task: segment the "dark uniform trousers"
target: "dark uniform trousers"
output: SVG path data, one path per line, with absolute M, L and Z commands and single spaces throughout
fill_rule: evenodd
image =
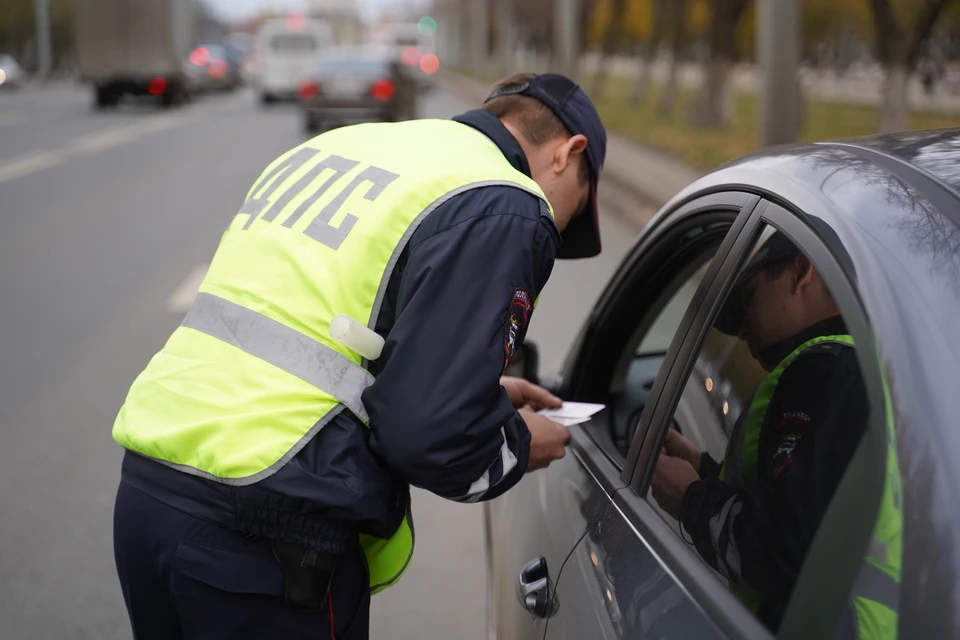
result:
M 320 639 L 353 640 L 369 638 L 369 577 L 365 557 L 359 545 L 341 559 L 333 578 L 327 605 L 317 613 L 294 612 L 284 600 L 284 576 L 266 539 L 253 539 L 177 510 L 144 493 L 125 481 L 120 482 L 114 516 L 114 549 L 118 574 L 135 639 L 162 639 Z

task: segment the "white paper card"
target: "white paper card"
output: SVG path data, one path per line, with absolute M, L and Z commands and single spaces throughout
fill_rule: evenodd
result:
M 564 402 L 561 408 L 554 409 L 545 409 L 538 412 L 546 417 L 565 426 L 569 426 L 582 423 L 587 421 L 595 414 L 605 408 L 604 404 L 569 402 Z

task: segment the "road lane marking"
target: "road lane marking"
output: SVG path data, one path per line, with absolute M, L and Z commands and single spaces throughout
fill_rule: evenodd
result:
M 173 116 L 157 116 L 146 121 L 128 125 L 117 126 L 81 136 L 72 140 L 59 149 L 41 152 L 33 152 L 16 158 L 0 165 L 0 183 L 52 167 L 73 155 L 95 153 L 133 142 L 146 135 L 173 128 L 190 120 L 193 116 L 175 115 Z
M 20 156 L 4 164 L 0 165 L 0 183 L 15 179 L 56 165 L 62 162 L 66 156 L 62 151 L 44 151 L 46 152 L 32 153 Z
M 211 105 L 201 110 L 184 113 L 156 115 L 137 123 L 117 126 L 75 138 L 58 149 L 40 152 L 33 152 L 13 159 L 0 165 L 0 183 L 31 174 L 54 166 L 75 155 L 96 153 L 133 142 L 147 135 L 170 129 L 196 120 L 205 115 L 237 108 L 248 102 L 239 96 L 220 104 Z M 23 118 L 22 114 L 3 114 L 7 119 L 0 119 L 0 125 L 23 122 L 27 119 L 16 120 L 15 117 Z
M 172 313 L 187 313 L 197 295 L 199 287 L 209 268 L 209 264 L 201 264 L 194 268 L 186 278 L 184 279 L 167 300 L 167 308 Z
M 101 151 L 124 144 L 133 140 L 136 138 L 136 133 L 129 130 L 129 128 L 123 128 L 96 132 L 72 140 L 67 146 L 66 150 L 70 153 L 93 153 Z

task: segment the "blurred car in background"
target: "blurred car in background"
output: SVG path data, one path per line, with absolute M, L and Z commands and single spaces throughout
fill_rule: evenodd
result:
M 27 78 L 25 74 L 15 59 L 11 55 L 0 54 L 0 90 L 20 89 Z
M 256 78 L 262 104 L 268 104 L 281 100 L 296 100 L 298 91 L 303 79 L 314 70 L 318 57 L 333 46 L 334 38 L 331 28 L 323 21 L 304 18 L 301 14 L 291 14 L 285 18 L 271 20 L 264 24 L 257 36 L 256 53 Z
M 242 77 L 240 71 L 240 63 L 235 52 L 231 51 L 227 46 L 216 43 L 204 43 L 195 48 L 190 54 L 185 64 L 185 69 L 189 90 L 193 93 L 201 93 L 207 91 L 232 91 L 242 84 Z
M 179 105 L 188 98 L 188 81 L 183 62 L 199 37 L 200 19 L 198 4 L 192 0 L 74 0 L 74 42 L 80 79 L 93 87 L 94 108 L 104 109 L 116 106 L 125 95 L 156 97 L 164 107 Z
M 379 121 L 393 122 L 413 118 L 416 110 L 416 90 L 414 81 L 401 65 L 379 50 L 367 48 L 337 48 L 319 59 L 310 75 L 302 81 L 298 91 L 306 130 L 312 134 L 331 127 L 348 123 Z

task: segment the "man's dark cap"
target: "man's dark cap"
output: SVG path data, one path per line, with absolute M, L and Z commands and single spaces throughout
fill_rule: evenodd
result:
M 606 132 L 599 115 L 590 99 L 582 88 L 567 77 L 556 74 L 539 74 L 528 82 L 495 89 L 484 103 L 495 98 L 510 95 L 523 95 L 535 98 L 549 108 L 574 135 L 582 133 L 588 140 L 585 156 L 590 168 L 590 195 L 584 211 L 574 217 L 562 234 L 562 245 L 556 257 L 571 259 L 597 256 L 600 252 L 601 245 L 597 201 L 597 187 L 605 156 L 606 146 Z
M 747 311 L 743 298 L 744 288 L 753 277 L 775 264 L 794 260 L 801 252 L 798 246 L 791 241 L 783 232 L 776 230 L 751 257 L 740 273 L 723 306 L 714 325 L 716 329 L 728 335 L 737 336 Z M 823 220 L 814 216 L 809 216 L 810 221 L 815 229 L 831 249 L 834 256 L 849 277 L 856 278 L 856 274 L 852 259 L 844 247 L 837 233 Z

